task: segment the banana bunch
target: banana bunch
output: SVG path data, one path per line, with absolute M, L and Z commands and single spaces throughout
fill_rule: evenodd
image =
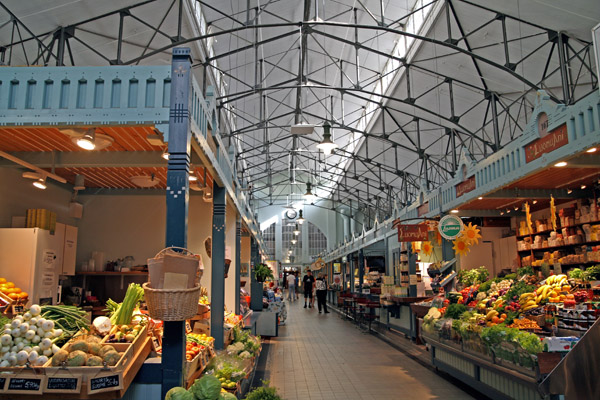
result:
M 528 293 L 522 293 L 518 301 L 520 306 L 521 311 L 525 311 L 538 307 L 538 302 L 537 298 L 536 293 L 532 292 Z
M 554 288 L 554 287 L 558 287 L 559 289 L 564 286 L 569 284 L 568 283 L 568 279 L 566 275 L 562 274 L 558 275 L 553 275 L 549 276 L 546 280 L 546 285 L 548 285 Z
M 499 315 L 499 312 L 495 310 L 491 309 L 486 315 L 486 320 L 492 320 L 493 318 L 494 317 Z
M 493 302 L 492 308 L 494 309 L 498 309 L 502 308 L 505 302 L 503 298 L 499 298 Z

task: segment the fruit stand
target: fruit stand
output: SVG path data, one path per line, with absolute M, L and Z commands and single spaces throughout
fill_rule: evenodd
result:
M 591 288 L 593 284 L 584 280 L 576 272 L 570 276 L 562 274 L 543 277 L 528 268 L 520 268 L 517 273 L 480 282 L 476 280 L 458 292 L 451 292 L 420 305 L 430 307 L 428 313 L 423 317 L 421 337 L 430 348 L 432 363 L 435 367 L 452 375 L 494 398 L 540 399 L 539 385 L 561 361 L 591 328 L 597 326 L 600 313 L 599 292 Z

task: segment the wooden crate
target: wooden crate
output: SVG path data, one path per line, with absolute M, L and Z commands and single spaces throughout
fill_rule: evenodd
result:
M 138 334 L 135 339 L 131 344 L 133 345 L 133 352 L 137 352 L 144 342 L 148 335 L 148 326 L 144 325 L 142 329 Z M 109 336 L 117 332 L 117 326 L 113 326 L 109 334 L 105 336 L 101 343 L 104 344 L 128 344 L 126 343 L 118 342 L 112 343 L 108 341 Z

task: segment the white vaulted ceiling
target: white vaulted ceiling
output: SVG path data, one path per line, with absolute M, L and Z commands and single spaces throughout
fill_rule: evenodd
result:
M 277 0 L 182 0 L 182 21 L 178 20 L 179 1 L 21 1 L 4 1 L 0 10 L 0 45 L 6 47 L 1 60 L 9 65 L 55 65 L 55 60 L 35 57 L 40 42 L 49 48 L 60 27 L 74 26 L 64 60 L 65 65 L 105 65 L 118 58 L 120 9 L 123 21 L 120 64 L 169 64 L 171 47 L 181 45 L 192 47 L 195 74 L 200 80 L 205 66 L 212 83 L 223 80 L 218 94 L 224 117 L 230 115 L 234 124 L 221 129 L 224 141 L 237 148 L 237 170 L 250 191 L 254 208 L 298 200 L 310 181 L 320 197 L 357 205 L 383 217 L 396 205 L 401 206 L 415 199 L 420 189 L 432 188 L 453 177 L 461 153 L 467 151 L 474 160 L 481 160 L 519 136 L 530 116 L 537 89 L 545 89 L 555 101 L 573 103 L 597 88 L 598 83 L 591 45 L 591 29 L 600 19 L 598 0 L 470 0 L 311 0 L 299 1 Z M 333 138 L 340 148 L 327 158 L 314 147 L 322 138 L 322 125 L 327 120 L 333 125 Z M 294 140 L 289 128 L 298 121 L 318 125 L 313 134 Z M 569 83 L 563 86 L 559 58 L 560 45 L 555 32 L 563 32 Z M 494 130 L 492 103 L 494 98 L 499 122 Z M 200 10 L 206 23 L 206 33 L 198 22 Z M 215 34 L 208 39 L 190 40 L 205 33 Z M 17 25 L 10 22 L 11 13 L 20 21 Z

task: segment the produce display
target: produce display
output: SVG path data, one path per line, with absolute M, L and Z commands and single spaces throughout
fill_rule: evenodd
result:
M 134 325 L 126 324 L 121 325 L 117 325 L 112 333 L 110 333 L 106 341 L 109 343 L 133 343 L 133 342 L 139 334 L 142 329 L 143 329 L 143 325 L 139 324 Z
M 114 325 L 127 325 L 131 323 L 134 311 L 138 307 L 138 303 L 144 299 L 144 290 L 139 284 L 131 283 L 129 285 L 122 303 L 117 303 L 110 299 L 107 302 L 108 309 L 111 313 L 110 321 Z
M 29 296 L 28 293 L 22 291 L 20 288 L 16 287 L 14 283 L 6 280 L 5 278 L 0 278 L 0 292 L 6 295 L 11 299 L 18 302 L 22 303 L 26 303 Z
M 23 366 L 27 363 L 36 366 L 43 366 L 50 358 L 61 349 L 54 343 L 66 334 L 64 330 L 59 328 L 55 329 L 58 324 L 54 320 L 43 318 L 42 309 L 39 305 L 32 305 L 29 311 L 25 312 L 22 316 L 18 315 L 13 318 L 10 324 L 5 324 L 3 334 L 0 338 L 0 342 L 2 346 L 0 350 L 0 367 Z
M 594 277 L 596 270 L 593 266 L 591 272 L 574 270 L 570 281 L 566 274 L 551 275 L 541 280 L 533 274 L 532 268 L 520 268 L 517 273 L 480 282 L 478 278 L 483 269 L 477 269 L 472 272 L 462 274 L 463 282 L 468 283 L 460 292 L 448 292 L 445 299 L 437 298 L 423 320 L 423 333 L 438 340 L 460 343 L 462 349 L 495 356 L 495 360 L 504 360 L 530 369 L 535 367 L 538 354 L 549 348 L 542 341 L 545 335 L 551 337 L 557 328 L 570 329 L 572 335 L 578 336 L 590 327 L 600 315 L 600 302 L 593 298 L 591 291 L 577 287 L 582 277 Z
M 55 353 L 51 360 L 52 366 L 60 366 L 64 363 L 70 367 L 81 367 L 85 366 L 92 367 L 101 367 L 105 363 L 109 366 L 115 366 L 124 354 L 117 351 L 112 345 L 106 344 L 101 344 L 101 338 L 94 335 L 82 335 L 74 339 Z

